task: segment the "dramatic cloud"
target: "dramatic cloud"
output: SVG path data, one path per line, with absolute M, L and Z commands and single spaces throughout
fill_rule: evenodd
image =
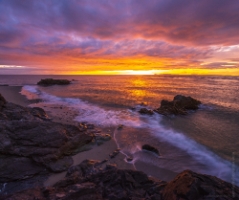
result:
M 38 1 L 34 0 L 0 0 L 0 65 L 14 65 L 33 66 L 43 70 L 51 68 L 52 71 L 58 71 L 103 70 L 122 70 L 130 68 L 148 70 L 152 69 L 179 68 L 199 68 L 205 62 L 216 63 L 213 67 L 219 63 L 218 68 L 229 66 L 227 65 L 229 54 L 233 52 L 231 56 L 237 59 L 239 39 L 239 1 L 211 0 L 190 1 L 186 0 L 153 0 L 149 1 L 143 0 L 45 0 Z M 227 60 L 209 60 L 215 58 L 225 59 Z

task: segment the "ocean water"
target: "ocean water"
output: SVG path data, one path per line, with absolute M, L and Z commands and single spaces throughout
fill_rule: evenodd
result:
M 124 126 L 122 130 L 116 130 L 114 134 L 115 139 L 119 147 L 124 154 L 133 158 L 132 165 L 142 162 L 159 169 L 166 169 L 171 172 L 178 173 L 185 169 L 190 169 L 197 172 L 214 175 L 225 180 L 239 185 L 239 149 L 239 77 L 207 76 L 92 76 L 4 76 L 0 75 L 0 84 L 19 85 L 23 85 L 22 94 L 27 96 L 30 99 L 40 99 L 46 103 L 62 104 L 66 106 L 74 108 L 79 113 L 75 120 L 80 122 L 85 121 L 96 124 L 100 126 L 117 126 L 121 124 Z M 137 110 L 143 107 L 150 108 L 158 108 L 162 99 L 172 100 L 176 94 L 190 96 L 199 100 L 203 103 L 196 112 L 192 112 L 186 116 L 171 116 L 167 117 L 156 114 L 152 116 L 144 116 L 139 114 Z M 51 78 L 64 78 L 72 80 L 72 84 L 65 86 L 57 86 L 45 87 L 37 86 L 36 83 L 42 78 Z M 149 144 L 158 148 L 160 152 L 160 156 L 155 155 L 141 150 L 142 144 Z M 148 174 L 154 175 L 153 171 Z M 131 109 L 136 107 L 136 111 Z

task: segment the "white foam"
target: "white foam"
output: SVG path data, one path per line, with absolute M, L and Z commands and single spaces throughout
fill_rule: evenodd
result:
M 138 112 L 133 112 L 129 110 L 119 111 L 107 110 L 100 107 L 83 101 L 79 99 L 73 98 L 62 98 L 51 95 L 41 91 L 37 86 L 24 86 L 22 92 L 28 98 L 32 98 L 32 96 L 43 99 L 47 103 L 58 103 L 78 110 L 79 114 L 75 119 L 75 120 L 80 122 L 84 121 L 95 124 L 99 125 L 112 126 L 116 126 L 120 124 L 131 127 L 140 128 L 146 128 L 151 131 L 152 134 L 160 139 L 165 141 L 169 143 L 178 148 L 183 150 L 193 157 L 194 159 L 207 166 L 209 173 L 223 179 L 228 181 L 232 175 L 232 164 L 228 161 L 221 158 L 212 152 L 202 145 L 193 140 L 181 133 L 176 132 L 165 128 L 159 123 L 161 119 L 161 115 L 157 115 L 149 116 L 139 115 Z M 234 182 L 238 185 L 239 183 L 239 175 L 234 176 Z
M 194 159 L 207 166 L 208 169 L 210 174 L 218 177 L 224 180 L 231 181 L 230 178 L 234 176 L 234 180 L 237 185 L 239 185 L 239 175 L 234 175 L 232 173 L 232 163 L 221 158 L 214 153 L 209 150 L 204 146 L 200 144 L 181 133 L 177 132 L 173 130 L 166 129 L 162 126 L 159 124 L 159 120 L 156 120 L 157 116 L 149 121 L 148 122 L 146 126 L 151 130 L 151 133 L 162 140 L 166 141 L 174 146 L 175 146 L 183 150 L 193 157 Z M 238 167 L 236 167 L 236 171 L 239 171 Z
M 25 85 L 27 86 L 23 86 L 21 92 L 20 92 L 21 94 L 26 96 L 27 98 L 27 99 L 31 100 L 38 99 L 40 94 L 40 92 L 37 88 L 37 86 L 31 86 Z
M 51 103 L 62 104 L 69 107 L 73 107 L 73 108 L 78 110 L 79 114 L 79 115 L 75 120 L 80 122 L 85 121 L 93 123 L 100 125 L 112 126 L 116 126 L 120 124 L 124 124 L 126 126 L 130 126 L 137 127 L 141 125 L 141 122 L 139 118 L 133 113 L 131 113 L 127 111 L 123 112 L 119 112 L 110 110 L 106 110 L 95 105 L 83 101 L 79 99 L 73 98 L 63 98 L 54 96 L 42 91 L 37 87 L 39 86 L 24 86 L 21 93 L 27 97 L 29 99 L 35 99 L 39 98 L 43 100 L 44 100 L 45 103 Z

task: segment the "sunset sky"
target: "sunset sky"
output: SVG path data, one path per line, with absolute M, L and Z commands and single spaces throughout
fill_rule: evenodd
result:
M 0 74 L 166 74 L 194 74 L 217 75 L 239 75 L 239 0 L 123 0 L 0 0 Z

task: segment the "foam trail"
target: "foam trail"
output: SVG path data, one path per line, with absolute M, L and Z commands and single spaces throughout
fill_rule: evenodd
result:
M 173 130 L 169 130 L 164 128 L 163 126 L 159 124 L 159 121 L 158 116 L 155 116 L 154 119 L 150 119 L 145 125 L 144 123 L 144 127 L 149 129 L 153 135 L 183 150 L 188 153 L 188 154 L 193 156 L 194 159 L 208 166 L 211 174 L 217 176 L 222 179 L 224 180 L 231 181 L 230 178 L 233 174 L 232 173 L 232 163 L 223 159 L 215 154 L 209 150 L 204 146 L 200 144 L 186 136 L 181 133 L 176 132 Z M 238 176 L 234 176 L 234 180 L 237 185 L 239 185 L 239 176 L 237 175 Z M 237 172 L 239 170 L 238 167 L 235 167 Z
M 163 127 L 160 123 L 161 115 L 155 115 L 150 117 L 146 116 L 139 115 L 138 112 L 132 112 L 127 110 L 121 111 L 106 110 L 100 107 L 83 101 L 79 99 L 73 98 L 63 98 L 48 94 L 39 90 L 38 86 L 24 86 L 23 89 L 22 94 L 25 94 L 28 98 L 32 98 L 32 96 L 43 99 L 47 103 L 61 104 L 78 110 L 79 114 L 75 119 L 75 120 L 80 122 L 85 121 L 99 125 L 112 126 L 116 126 L 120 124 L 131 127 L 140 128 L 146 128 L 151 131 L 151 134 L 162 140 L 167 142 L 178 148 L 183 150 L 193 157 L 194 159 L 207 166 L 210 170 L 210 174 L 218 177 L 231 182 L 230 178 L 232 174 L 232 164 L 228 161 L 221 158 L 212 152 L 202 145 L 193 140 L 181 133 L 176 132 L 173 130 L 169 130 Z M 239 176 L 236 174 L 234 182 L 239 186 Z M 236 167 L 236 171 L 238 171 L 238 167 Z
M 80 122 L 85 121 L 93 123 L 100 125 L 112 126 L 116 126 L 120 124 L 124 124 L 126 126 L 140 127 L 141 123 L 140 119 L 133 113 L 131 113 L 127 111 L 122 111 L 124 112 L 118 111 L 106 110 L 97 106 L 83 101 L 79 99 L 73 98 L 63 98 L 48 94 L 45 92 L 40 91 L 37 86 L 24 86 L 21 93 L 27 97 L 28 99 L 39 98 L 40 98 L 45 101 L 45 103 L 63 104 L 63 105 L 77 109 L 79 113 L 79 116 L 75 118 L 75 120 Z

